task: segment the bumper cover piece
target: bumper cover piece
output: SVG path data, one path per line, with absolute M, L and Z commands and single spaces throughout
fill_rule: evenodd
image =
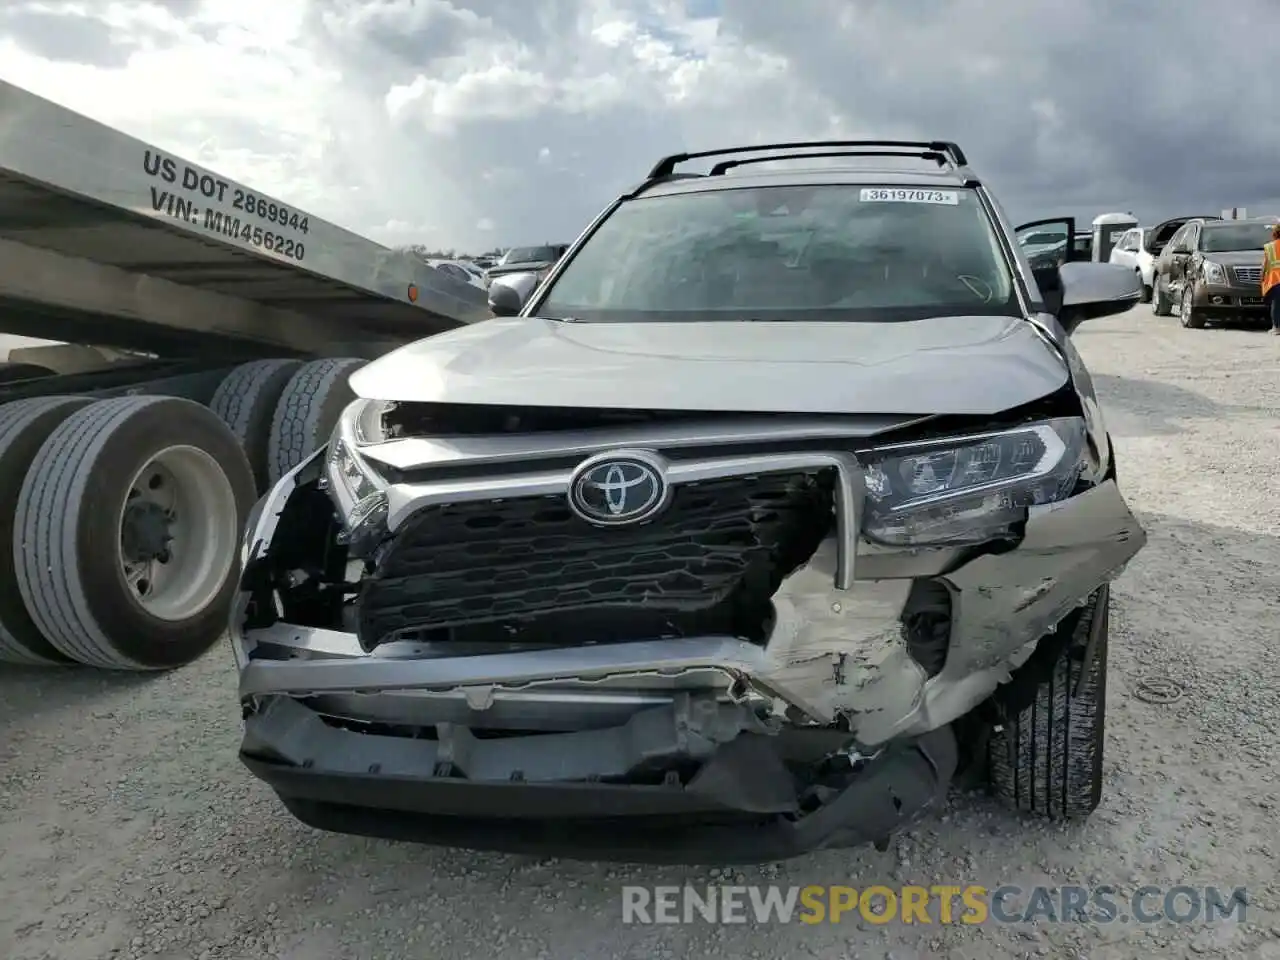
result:
M 653 863 L 756 863 L 785 859 L 816 850 L 883 841 L 944 797 L 957 763 L 956 742 L 949 727 L 895 745 L 873 759 L 810 813 L 801 813 L 800 789 L 782 759 L 787 738 L 746 733 L 720 743 L 691 744 L 671 714 L 657 709 L 641 724 L 571 734 L 435 741 L 355 733 L 330 726 L 300 704 L 281 697 L 247 720 L 241 758 L 250 771 L 269 785 L 297 818 L 317 829 L 481 850 Z M 643 769 L 645 759 L 672 755 L 673 750 L 687 757 L 702 751 L 706 757 L 688 782 L 621 783 L 602 778 L 569 780 L 587 764 L 618 773 Z M 563 738 L 575 738 L 572 751 Z

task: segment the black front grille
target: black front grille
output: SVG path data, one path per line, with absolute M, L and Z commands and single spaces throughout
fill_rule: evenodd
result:
M 394 639 L 469 641 L 480 644 L 557 645 L 716 633 L 762 640 L 771 618 L 771 598 L 785 576 L 808 560 L 834 523 L 831 470 L 738 477 L 676 487 L 669 508 L 651 522 L 631 527 L 598 529 L 572 514 L 563 496 L 460 503 L 422 508 L 380 554 L 375 572 L 365 580 L 359 599 L 358 633 L 366 651 Z

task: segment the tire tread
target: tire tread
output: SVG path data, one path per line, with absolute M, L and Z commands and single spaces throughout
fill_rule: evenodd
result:
M 295 359 L 264 359 L 245 363 L 233 369 L 219 384 L 210 402 L 210 409 L 223 420 L 240 441 L 253 467 L 260 495 L 270 481 L 271 461 L 271 439 L 275 409 L 293 374 L 303 365 L 303 361 Z
M 1053 820 L 1074 819 L 1088 816 L 1100 802 L 1105 725 L 1105 705 L 1109 602 L 1109 590 L 1103 588 L 1083 610 L 1069 640 L 1046 681 L 1040 685 L 1031 704 L 1007 721 L 992 736 L 988 746 L 988 767 L 994 792 L 1013 808 Z M 1096 617 L 1104 618 L 1091 664 L 1082 663 Z M 1079 679 L 1087 671 L 1082 685 Z
M 0 406 L 0 463 L 23 431 L 37 418 L 49 412 L 63 407 L 82 408 L 88 404 L 87 398 L 76 396 L 46 396 L 15 401 Z M 56 645 L 46 640 L 60 656 L 56 658 L 31 649 L 14 633 L 14 629 L 0 620 L 0 662 L 32 666 L 64 666 L 77 661 L 67 655 Z M 25 466 L 24 482 L 34 466 L 33 461 Z M 5 507 L 17 511 L 17 503 Z M 14 532 L 16 539 L 19 528 L 15 521 Z M 31 625 L 24 624 L 28 630 Z M 39 629 L 33 618 L 33 624 Z
M 304 364 L 295 372 L 278 401 L 271 429 L 269 448 L 270 482 L 275 483 L 328 439 L 327 432 L 332 426 L 326 414 L 335 390 L 349 390 L 345 378 L 367 361 L 351 358 L 313 360 Z

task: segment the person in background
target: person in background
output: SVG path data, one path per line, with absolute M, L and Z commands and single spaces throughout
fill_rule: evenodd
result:
M 1264 245 L 1261 284 L 1263 298 L 1268 307 L 1271 324 L 1271 334 L 1280 336 L 1280 222 L 1271 227 L 1271 240 Z

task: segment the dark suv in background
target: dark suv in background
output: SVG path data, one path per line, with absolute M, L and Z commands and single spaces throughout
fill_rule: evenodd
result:
M 1260 322 L 1267 316 L 1260 288 L 1262 248 L 1269 240 L 1274 218 L 1226 221 L 1196 218 L 1187 221 L 1170 239 L 1156 261 L 1153 273 L 1153 310 L 1157 316 L 1170 316 L 1176 310 L 1183 327 L 1198 329 L 1213 320 L 1242 320 Z
M 497 277 L 505 275 L 525 273 L 541 275 L 555 265 L 568 249 L 569 244 L 545 244 L 540 246 L 513 247 L 494 265 L 486 269 L 486 277 L 490 282 Z

